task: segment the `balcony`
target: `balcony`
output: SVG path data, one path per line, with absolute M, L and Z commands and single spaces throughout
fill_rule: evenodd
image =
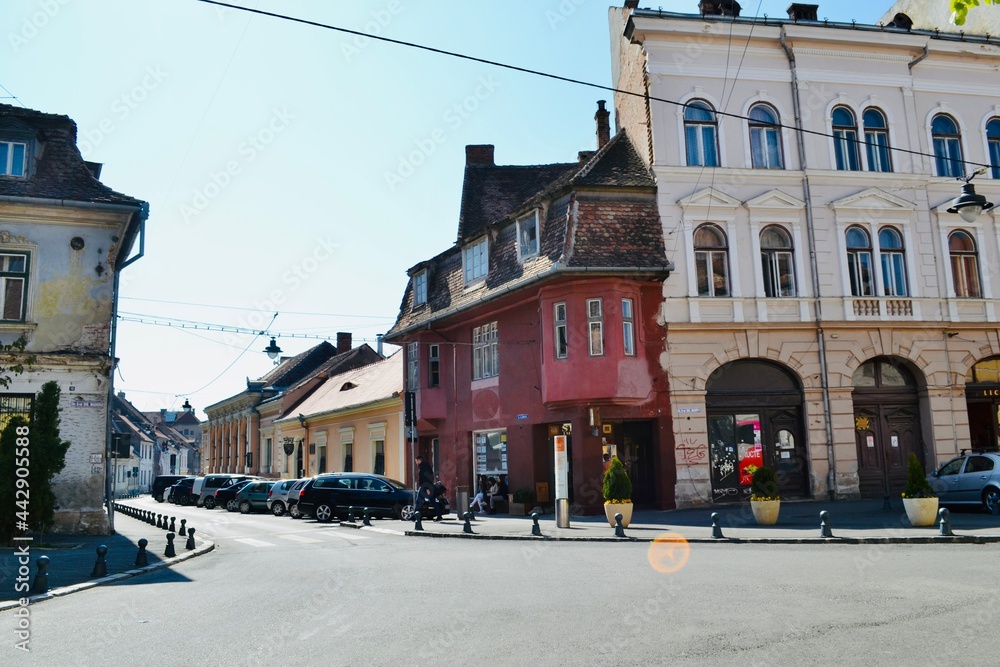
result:
M 913 318 L 913 303 L 910 299 L 888 298 L 856 298 L 852 300 L 854 318 Z

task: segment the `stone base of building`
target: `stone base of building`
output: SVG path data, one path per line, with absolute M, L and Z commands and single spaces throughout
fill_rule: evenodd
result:
M 55 512 L 53 526 L 47 531 L 56 534 L 70 534 L 105 535 L 110 534 L 110 524 L 107 513 L 101 508 L 80 510 L 59 510 Z

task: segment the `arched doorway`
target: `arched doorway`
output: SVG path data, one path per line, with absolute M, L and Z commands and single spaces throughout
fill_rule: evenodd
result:
M 1000 357 L 991 357 L 977 363 L 971 368 L 966 377 L 965 391 L 970 432 L 970 439 L 972 448 L 983 451 L 1000 451 Z
M 858 458 L 858 473 L 860 492 L 863 497 L 877 497 L 886 493 L 893 495 L 902 491 L 907 479 L 907 456 L 913 452 L 926 468 L 919 416 L 919 388 L 914 374 L 898 360 L 882 356 L 864 363 L 855 372 L 852 379 L 855 429 Z
M 713 502 L 739 501 L 749 498 L 752 466 L 764 465 L 772 468 L 777 476 L 782 497 L 809 497 L 809 468 L 802 422 L 802 390 L 798 379 L 784 367 L 761 360 L 740 360 L 722 366 L 711 375 L 706 384 L 706 402 Z

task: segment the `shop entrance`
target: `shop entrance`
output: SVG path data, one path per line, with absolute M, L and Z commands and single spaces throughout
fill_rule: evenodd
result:
M 730 363 L 717 369 L 708 380 L 706 402 L 713 502 L 731 502 L 749 499 L 753 471 L 761 465 L 775 470 L 782 498 L 809 497 L 809 467 L 802 425 L 802 390 L 797 378 L 786 369 L 773 363 L 754 360 L 744 360 Z
M 912 451 L 926 469 L 919 416 L 919 399 L 917 382 L 914 376 L 901 362 L 888 358 L 881 358 L 867 362 L 858 368 L 852 379 L 855 429 L 858 458 L 859 491 L 863 497 L 878 497 L 884 494 L 897 495 L 905 486 L 908 471 L 907 458 Z
M 1000 357 L 994 357 L 979 362 L 972 367 L 966 377 L 965 391 L 970 432 L 970 441 L 973 448 L 982 451 L 1000 451 Z
M 654 484 L 654 455 L 658 448 L 653 440 L 652 421 L 622 421 L 620 422 L 604 422 L 602 426 L 604 451 L 618 456 L 624 465 L 633 486 L 632 495 L 633 504 L 650 504 L 656 502 Z

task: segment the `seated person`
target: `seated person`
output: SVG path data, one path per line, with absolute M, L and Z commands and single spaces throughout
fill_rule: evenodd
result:
M 486 497 L 488 493 L 495 481 L 493 477 L 486 477 L 480 476 L 476 495 L 473 499 L 469 506 L 470 510 L 476 509 L 480 512 L 486 511 Z
M 505 481 L 504 475 L 500 475 L 491 489 L 489 501 L 490 509 L 490 514 L 496 514 L 496 506 L 498 502 L 507 503 L 508 501 L 508 487 Z

